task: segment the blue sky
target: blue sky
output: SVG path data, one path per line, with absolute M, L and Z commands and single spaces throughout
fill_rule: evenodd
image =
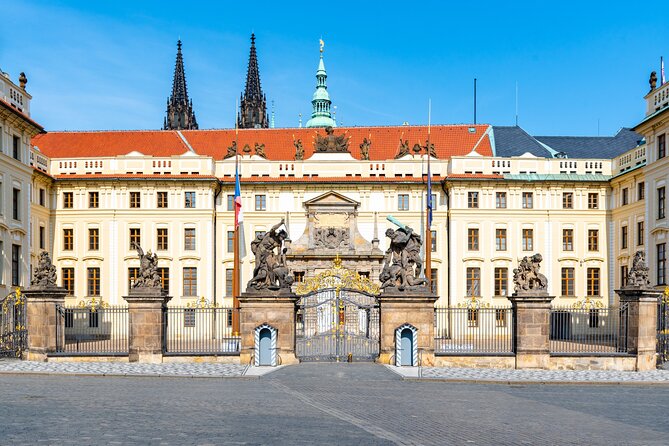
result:
M 318 38 L 324 38 L 328 87 L 342 125 L 427 124 L 427 103 L 432 100 L 432 123 L 468 123 L 473 121 L 473 79 L 478 77 L 478 122 L 512 126 L 515 120 L 515 90 L 518 82 L 520 125 L 533 135 L 598 135 L 614 134 L 620 127 L 635 125 L 643 114 L 650 70 L 659 70 L 660 55 L 669 56 L 669 31 L 659 3 L 605 2 L 351 2 L 284 2 L 56 1 L 15 1 L 4 17 L 0 35 L 0 68 L 16 80 L 21 70 L 29 76 L 28 91 L 33 95 L 32 116 L 49 130 L 160 129 L 171 85 L 177 38 L 182 38 L 188 86 L 200 128 L 225 128 L 234 126 L 235 101 L 244 87 L 250 32 L 256 32 L 262 84 L 269 101 L 275 102 L 277 128 L 297 126 L 299 112 L 308 120 L 318 58 Z

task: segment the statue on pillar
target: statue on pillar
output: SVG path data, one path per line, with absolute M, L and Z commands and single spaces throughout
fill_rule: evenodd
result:
M 52 263 L 51 259 L 47 251 L 42 251 L 39 256 L 38 264 L 33 272 L 33 276 L 31 280 L 31 286 L 46 288 L 51 288 L 56 287 L 56 268 Z
M 538 253 L 530 257 L 526 256 L 519 262 L 519 266 L 513 270 L 514 275 L 513 277 L 515 294 L 546 294 L 548 281 L 546 277 L 539 272 L 540 264 L 542 260 L 542 255 Z
M 272 227 L 269 231 L 263 234 L 259 234 L 251 244 L 251 250 L 255 257 L 255 267 L 253 273 L 253 278 L 247 283 L 247 291 L 258 290 L 272 290 L 289 289 L 293 282 L 293 278 L 288 269 L 286 263 L 286 255 L 287 249 L 282 246 L 287 237 L 287 232 L 283 229 L 278 229 L 286 224 L 283 217 L 280 222 Z
M 146 253 L 143 250 L 138 244 L 133 242 L 132 247 L 137 250 L 140 261 L 140 266 L 138 276 L 132 285 L 132 288 L 161 288 L 162 284 L 160 276 L 158 272 L 158 256 L 154 253 L 152 254 L 150 250 Z
M 296 139 L 298 140 L 294 140 L 294 145 L 296 149 L 295 156 L 295 160 L 304 160 L 304 150 L 303 145 L 301 139 Z
M 371 146 L 371 140 L 366 137 L 365 137 L 360 145 L 360 148 L 361 160 L 368 160 L 370 159 L 369 155 L 369 151 Z
M 633 260 L 632 266 L 628 274 L 627 281 L 625 288 L 650 288 L 650 282 L 648 278 L 649 270 L 645 260 L 645 255 L 644 251 L 640 250 L 635 253 Z
M 650 87 L 650 91 L 652 91 L 656 89 L 657 83 L 657 73 L 654 71 L 652 71 L 650 75 L 649 82 Z
M 386 231 L 386 235 L 390 240 L 390 244 L 388 249 L 385 254 L 384 265 L 379 277 L 382 283 L 381 288 L 396 288 L 401 291 L 414 289 L 420 286 L 424 287 L 427 283 L 426 279 L 419 277 L 422 270 L 422 261 L 420 257 L 422 242 L 420 235 L 413 232 L 413 229 L 403 224 L 391 216 L 386 218 L 399 227 L 397 230 L 390 228 Z

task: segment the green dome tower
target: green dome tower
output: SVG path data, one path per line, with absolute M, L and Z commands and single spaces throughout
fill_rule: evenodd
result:
M 317 81 L 316 89 L 313 96 L 312 103 L 313 111 L 310 119 L 306 124 L 306 128 L 323 127 L 336 127 L 336 121 L 332 118 L 330 109 L 331 103 L 327 89 L 326 81 L 327 77 L 323 59 L 323 51 L 324 43 L 322 39 L 320 41 L 320 59 L 316 75 Z

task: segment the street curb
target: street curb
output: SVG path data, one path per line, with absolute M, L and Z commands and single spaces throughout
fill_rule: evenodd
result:
M 240 375 L 236 376 L 210 375 L 191 375 L 153 374 L 111 373 L 107 373 L 57 372 L 16 371 L 0 371 L 0 376 L 23 376 L 27 375 L 34 376 L 52 376 L 75 377 L 112 377 L 135 378 L 178 378 L 201 379 L 227 379 L 246 380 L 250 381 L 259 379 L 261 376 L 250 376 Z
M 424 378 L 402 377 L 402 381 L 413 382 L 437 382 L 467 384 L 475 384 L 488 385 L 492 384 L 503 385 L 533 385 L 580 386 L 640 386 L 663 387 L 669 386 L 669 381 L 562 381 L 540 380 L 496 380 L 453 378 Z

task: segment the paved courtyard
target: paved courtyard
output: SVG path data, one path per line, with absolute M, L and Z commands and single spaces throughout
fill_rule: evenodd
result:
M 605 445 L 620 444 L 665 445 L 669 436 L 667 413 L 669 405 L 669 386 L 484 385 L 427 381 L 402 381 L 400 376 L 382 366 L 371 364 L 303 364 L 283 368 L 257 379 L 211 379 L 46 375 L 0 375 L 0 421 L 0 444 L 149 444 L 153 445 L 218 444 L 266 444 L 445 445 L 578 444 Z

